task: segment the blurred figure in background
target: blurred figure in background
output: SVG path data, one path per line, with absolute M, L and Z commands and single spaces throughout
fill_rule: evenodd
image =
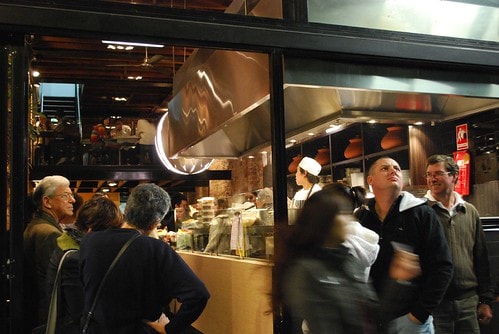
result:
M 188 203 L 187 198 L 183 193 L 177 192 L 170 192 L 171 204 L 171 208 L 161 223 L 162 228 L 167 227 L 168 231 L 172 231 L 176 232 L 181 226 L 182 222 L 191 218 L 189 211 L 189 207 Z
M 112 129 L 110 134 L 112 138 L 127 137 L 131 136 L 131 127 L 127 125 L 123 124 L 122 120 L 118 120 L 115 122 L 115 126 L 114 129 Z
M 274 294 L 274 306 L 282 305 L 290 311 L 293 321 L 292 333 L 301 333 L 301 322 L 306 319 L 310 333 L 354 333 L 365 334 L 377 332 L 376 309 L 376 297 L 374 291 L 364 280 L 364 268 L 343 244 L 347 238 L 347 225 L 351 218 L 353 209 L 350 201 L 332 191 L 319 191 L 310 196 L 304 205 L 289 236 L 285 238 L 284 248 L 280 254 L 276 254 L 275 263 L 276 272 Z
M 375 197 L 369 201 L 367 207 L 358 211 L 357 215 L 361 224 L 377 233 L 380 237 L 380 250 L 377 258 L 371 269 L 371 279 L 380 299 L 383 322 L 383 331 L 387 333 L 434 333 L 432 313 L 441 301 L 452 277 L 452 263 L 449 248 L 442 227 L 433 211 L 424 200 L 415 197 L 410 193 L 402 191 L 403 182 L 401 168 L 394 159 L 383 157 L 375 161 L 369 169 L 367 179 Z M 399 272 L 404 265 L 414 270 L 407 277 Z M 395 259 L 395 265 L 391 262 Z
M 261 209 L 273 209 L 273 194 L 272 189 L 266 187 L 258 191 L 257 194 L 255 201 L 256 204 L 256 208 Z
M 493 314 L 490 306 L 494 299 L 487 246 L 485 236 L 478 211 L 473 205 L 463 200 L 454 188 L 459 176 L 459 167 L 452 157 L 443 155 L 434 155 L 427 158 L 426 171 L 426 176 L 428 191 L 425 196 L 428 200 L 428 204 L 434 209 L 442 225 L 451 250 L 454 267 L 454 275 L 442 302 L 433 312 L 436 333 L 440 334 L 457 333 L 480 333 L 479 323 L 485 325 L 491 321 Z
M 139 144 L 140 164 L 148 164 L 157 163 L 158 159 L 155 147 L 156 125 L 152 119 L 145 118 L 137 120 L 136 134 L 140 137 Z
M 216 209 L 215 216 L 210 223 L 208 241 L 206 246 L 204 252 L 220 254 L 229 253 L 230 245 L 230 224 L 231 224 L 228 212 L 229 204 L 227 199 L 223 198 L 219 198 L 217 201 L 217 205 Z
M 25 323 L 28 334 L 34 326 L 42 325 L 47 319 L 48 309 L 48 298 L 46 286 L 46 277 L 48 265 L 53 251 L 56 247 L 56 240 L 63 232 L 60 223 L 65 217 L 73 215 L 73 206 L 75 202 L 68 178 L 58 175 L 44 177 L 34 190 L 32 197 L 36 210 L 31 220 L 24 230 L 23 240 L 24 250 L 25 299 L 26 319 Z
M 78 212 L 76 221 L 74 226 L 68 226 L 63 234 L 57 238 L 57 245 L 51 257 L 47 272 L 47 277 L 48 295 L 51 296 L 59 263 L 64 253 L 69 250 L 79 250 L 81 240 L 85 234 L 91 231 L 95 232 L 111 228 L 119 228 L 123 222 L 123 217 L 119 209 L 113 201 L 106 197 L 100 197 L 91 199 L 84 204 Z M 57 317 L 58 328 L 64 331 L 64 334 L 80 333 L 80 321 L 82 314 L 84 299 L 84 288 L 81 280 L 79 268 L 79 253 L 75 252 L 66 257 L 61 268 L 61 278 L 59 290 Z
M 101 122 L 93 126 L 90 138 L 91 143 L 94 144 L 100 143 L 102 142 L 110 137 L 110 119 L 109 117 L 105 117 Z
M 302 187 L 302 189 L 296 192 L 292 200 L 288 199 L 288 207 L 293 208 L 301 208 L 306 200 L 314 193 L 322 189 L 321 188 L 318 183 L 319 183 L 319 178 L 318 176 L 322 168 L 322 167 L 317 161 L 313 159 L 308 157 L 304 157 L 300 162 L 298 166 L 297 171 L 295 176 L 297 185 Z

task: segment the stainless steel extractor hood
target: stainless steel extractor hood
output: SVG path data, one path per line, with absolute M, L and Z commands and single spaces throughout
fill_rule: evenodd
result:
M 285 105 L 285 129 L 287 138 L 293 137 L 331 122 L 343 123 L 364 122 L 373 119 L 379 122 L 410 124 L 418 121 L 429 122 L 446 121 L 482 111 L 499 108 L 499 75 L 492 73 L 488 75 L 433 69 L 409 68 L 340 62 L 329 59 L 310 59 L 285 57 L 284 61 L 285 69 L 284 101 Z M 174 97 L 169 104 L 169 129 L 164 130 L 170 136 L 167 156 L 237 158 L 269 145 L 271 132 L 270 115 L 268 57 L 264 54 L 216 50 L 198 49 L 188 60 L 177 74 L 174 84 Z

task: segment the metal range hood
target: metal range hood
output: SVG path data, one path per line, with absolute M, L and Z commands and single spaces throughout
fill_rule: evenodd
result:
M 492 109 L 499 108 L 499 85 L 493 83 L 498 77 L 490 77 L 488 82 L 469 73 L 451 73 L 434 71 L 426 73 L 412 69 L 391 68 L 330 62 L 325 60 L 289 59 L 285 60 L 285 73 L 286 83 L 284 89 L 285 111 L 285 129 L 287 138 L 300 135 L 322 124 L 328 127 L 329 122 L 343 123 L 366 122 L 374 118 L 377 122 L 411 124 L 418 121 L 429 122 L 441 122 Z M 172 100 L 169 106 L 170 127 L 168 133 L 170 139 L 169 156 L 235 158 L 269 145 L 271 132 L 269 94 L 268 63 L 266 55 L 224 51 L 211 51 L 211 56 L 202 64 L 196 65 L 198 76 L 190 81 Z
M 328 59 L 310 59 L 285 57 L 284 62 L 284 74 L 285 130 L 287 139 L 303 136 L 311 129 L 327 128 L 330 122 L 343 124 L 368 121 L 373 118 L 379 122 L 409 124 L 419 121 L 428 122 L 445 121 L 492 109 L 499 108 L 499 78 L 497 74 L 481 75 L 465 72 L 451 72 L 434 69 L 430 70 L 341 62 Z M 174 97 L 169 104 L 169 128 L 162 131 L 169 136 L 168 156 L 230 158 L 237 158 L 270 145 L 271 126 L 270 118 L 268 58 L 265 54 L 229 51 L 198 49 L 188 60 L 176 75 L 174 85 Z

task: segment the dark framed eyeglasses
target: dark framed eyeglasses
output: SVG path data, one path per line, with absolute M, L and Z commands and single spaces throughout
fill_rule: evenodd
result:
M 444 176 L 452 174 L 450 173 L 452 172 L 436 171 L 438 172 L 431 173 L 429 172 L 425 173 L 424 177 L 428 179 L 435 178 L 440 178 Z

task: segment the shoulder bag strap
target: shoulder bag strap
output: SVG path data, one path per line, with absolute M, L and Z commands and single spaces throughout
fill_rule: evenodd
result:
M 61 283 L 61 270 L 66 257 L 73 253 L 74 253 L 78 250 L 67 250 L 62 256 L 59 263 L 55 279 L 50 302 L 49 309 L 45 334 L 51 334 L 55 333 L 56 324 L 57 320 L 57 309 L 59 288 Z
M 101 282 L 97 291 L 90 309 L 86 316 L 85 323 L 83 328 L 82 333 L 86 334 L 92 317 L 93 317 L 93 313 L 105 282 L 111 272 L 120 258 L 126 250 L 141 234 L 140 233 L 135 235 L 126 242 L 121 249 L 117 255 L 114 259 L 104 276 Z

